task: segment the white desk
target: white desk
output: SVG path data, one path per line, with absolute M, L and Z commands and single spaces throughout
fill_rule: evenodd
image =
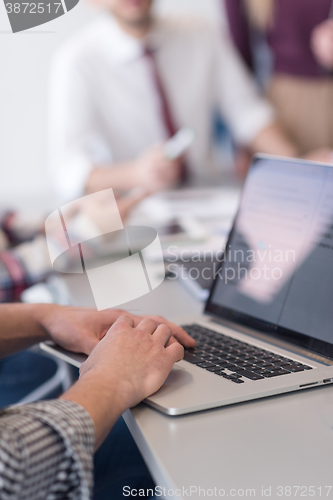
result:
M 179 417 L 166 416 L 143 404 L 125 413 L 125 420 L 157 484 L 168 489 L 189 489 L 179 498 L 207 498 L 207 489 L 225 489 L 225 498 L 266 498 L 261 489 L 272 487 L 270 499 L 300 499 L 311 496 L 316 500 L 323 498 L 333 498 L 333 432 L 329 426 L 328 419 L 333 424 L 333 386 L 321 388 L 280 396 Z M 161 314 L 167 317 L 173 317 L 200 313 L 202 305 L 196 302 L 178 282 L 167 281 L 150 294 L 126 305 L 126 309 L 137 314 L 148 313 Z M 70 276 L 66 280 L 79 305 L 92 305 L 92 295 L 84 276 Z M 300 486 L 316 488 L 314 496 L 310 490 L 292 489 L 292 495 L 278 495 L 278 486 L 287 487 Z M 206 497 L 198 492 L 190 494 L 190 486 L 206 489 Z M 164 498 L 176 498 L 171 491 Z M 327 497 L 328 490 L 324 487 L 332 485 L 332 489 Z M 255 489 L 255 494 L 245 489 Z M 221 496 L 212 496 L 209 498 L 224 498 Z

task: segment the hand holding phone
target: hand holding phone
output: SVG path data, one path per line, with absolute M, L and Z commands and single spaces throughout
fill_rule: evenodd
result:
M 171 161 L 176 159 L 186 152 L 186 150 L 190 147 L 193 142 L 195 138 L 195 133 L 191 128 L 183 127 L 171 138 L 165 143 L 164 148 L 164 154 L 165 158 Z

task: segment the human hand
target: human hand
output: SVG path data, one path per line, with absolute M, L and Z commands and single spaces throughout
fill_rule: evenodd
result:
M 321 66 L 328 70 L 333 70 L 333 19 L 329 19 L 316 26 L 314 29 L 311 36 L 311 47 L 314 54 L 317 60 Z
M 89 355 L 94 348 L 105 335 L 111 326 L 119 316 L 121 312 L 112 309 L 101 311 L 91 308 L 72 307 L 53 304 L 47 305 L 42 305 L 38 304 L 36 311 L 37 318 L 42 327 L 47 331 L 50 339 L 65 349 L 75 352 L 82 353 Z
M 105 235 L 109 233 L 110 221 L 117 220 L 119 215 L 123 223 L 125 222 L 133 208 L 150 193 L 144 188 L 134 188 L 125 195 L 116 198 L 116 206 L 115 206 L 113 197 L 110 197 L 110 190 L 104 190 L 94 194 L 96 195 L 84 197 L 78 200 L 79 211 L 77 216 L 81 218 L 85 226 L 93 224 L 95 226 Z
M 158 325 L 153 319 L 145 318 L 136 325 L 134 319 L 128 316 L 120 316 L 107 333 L 94 349 L 88 359 L 81 365 L 80 378 L 83 382 L 89 373 L 89 379 L 100 380 L 104 388 L 104 398 L 110 397 L 110 403 L 116 404 L 121 407 L 122 411 L 137 404 L 144 399 L 158 390 L 166 379 L 174 364 L 182 359 L 184 354 L 184 348 L 177 342 L 169 343 L 173 331 L 165 324 Z M 114 391 L 115 386 L 117 388 L 116 395 Z
M 152 317 L 131 315 L 120 309 L 112 309 L 100 311 L 90 308 L 80 308 L 61 306 L 53 304 L 51 305 L 37 305 L 36 310 L 37 318 L 41 325 L 48 333 L 51 339 L 65 349 L 75 352 L 84 353 L 89 355 L 94 348 L 105 335 L 118 318 L 124 315 L 130 316 L 136 326 L 145 318 L 150 318 L 159 325 L 166 325 L 171 330 L 173 338 L 177 339 L 180 343 L 186 347 L 193 347 L 195 342 L 182 328 L 170 322 L 159 316 Z
M 149 319 L 155 321 L 159 325 L 164 325 L 168 326 L 171 330 L 172 334 L 171 342 L 176 340 L 182 345 L 187 348 L 192 348 L 196 346 L 196 341 L 181 327 L 167 320 L 161 316 L 147 315 L 141 316 L 131 316 L 134 320 L 136 325 L 144 319 Z M 128 315 L 122 311 L 119 312 L 119 313 Z
M 319 162 L 324 163 L 332 164 L 333 162 L 333 152 L 331 149 L 327 148 L 319 148 L 321 149 L 317 149 L 310 152 L 304 157 L 306 160 Z
M 164 157 L 164 144 L 157 144 L 147 150 L 134 161 L 134 167 L 139 184 L 144 186 L 149 190 L 153 192 L 161 190 L 172 186 L 180 180 L 181 172 L 181 159 L 169 160 Z

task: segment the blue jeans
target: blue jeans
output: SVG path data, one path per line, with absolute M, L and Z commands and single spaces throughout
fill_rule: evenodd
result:
M 93 500 L 117 500 L 119 499 L 132 498 L 123 496 L 123 488 L 127 486 L 131 489 L 153 490 L 155 486 L 150 474 L 134 441 L 123 419 L 121 417 L 116 423 L 109 435 L 101 447 L 96 453 L 94 458 L 95 474 L 95 484 Z M 139 498 L 150 498 L 153 496 L 148 494 L 147 496 Z
M 57 365 L 55 361 L 50 358 L 34 352 L 29 351 L 25 351 L 1 360 L 0 361 L 0 408 L 19 402 L 19 401 L 52 377 L 57 372 Z M 48 395 L 48 399 L 59 396 L 61 392 L 60 386 L 59 389 Z

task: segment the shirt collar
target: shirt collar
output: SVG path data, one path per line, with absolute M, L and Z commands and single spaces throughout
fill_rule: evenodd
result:
M 162 43 L 163 39 L 163 31 L 160 19 L 154 18 L 151 30 L 144 39 L 139 40 L 124 32 L 112 15 L 106 13 L 103 17 L 99 26 L 99 36 L 103 49 L 106 51 L 108 59 L 115 65 L 125 65 L 142 57 L 144 51 L 144 47 L 148 45 L 153 50 L 158 50 Z

